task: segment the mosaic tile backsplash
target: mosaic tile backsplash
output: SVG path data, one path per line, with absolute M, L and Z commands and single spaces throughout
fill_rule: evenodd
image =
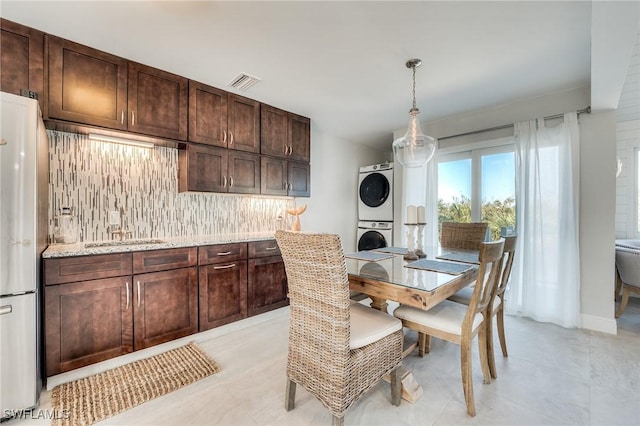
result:
M 132 238 L 154 238 L 272 231 L 288 224 L 283 222 L 291 219 L 283 211 L 294 206 L 294 199 L 243 196 L 236 194 L 192 193 L 178 193 L 178 149 L 157 146 L 151 149 L 92 140 L 82 135 L 49 130 L 50 184 L 49 234 L 52 242 L 56 215 L 60 215 L 61 207 L 71 207 L 78 224 L 78 241 L 99 241 L 112 239 L 109 233 L 109 212 L 124 210 L 124 229 L 132 231 Z

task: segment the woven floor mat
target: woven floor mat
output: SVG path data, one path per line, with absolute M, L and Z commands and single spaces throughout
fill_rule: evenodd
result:
M 184 346 L 85 378 L 56 386 L 52 392 L 52 407 L 55 413 L 65 413 L 53 419 L 52 426 L 79 426 L 90 425 L 204 378 L 219 371 L 218 366 L 196 343 L 192 342 Z

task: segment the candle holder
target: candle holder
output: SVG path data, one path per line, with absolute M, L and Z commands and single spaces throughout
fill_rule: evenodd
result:
M 418 231 L 417 232 L 417 239 L 416 244 L 417 248 L 415 254 L 420 258 L 426 258 L 427 256 L 425 252 L 423 250 L 423 241 L 424 243 L 423 233 L 426 223 L 418 223 L 417 226 Z
M 414 240 L 414 231 L 417 225 L 413 224 L 406 223 L 405 225 L 407 229 L 406 233 L 408 245 L 408 252 L 402 257 L 406 260 L 417 260 L 419 259 L 415 252 Z

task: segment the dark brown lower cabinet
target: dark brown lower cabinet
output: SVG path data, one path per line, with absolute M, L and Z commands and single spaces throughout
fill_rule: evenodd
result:
M 173 270 L 135 275 L 132 280 L 135 284 L 133 305 L 134 335 L 134 349 L 138 350 L 169 341 L 195 333 L 198 329 L 198 291 L 197 268 L 192 267 Z
M 245 318 L 247 317 L 247 260 L 199 266 L 199 302 L 200 324 L 198 328 L 202 331 Z
M 50 376 L 125 354 L 133 351 L 133 306 L 131 281 L 130 276 L 102 279 L 57 285 L 47 286 L 45 292 L 46 374 Z
M 248 315 L 250 316 L 259 314 L 288 305 L 287 290 L 287 281 L 284 263 L 281 256 L 271 256 L 252 259 L 249 260 L 248 271 Z

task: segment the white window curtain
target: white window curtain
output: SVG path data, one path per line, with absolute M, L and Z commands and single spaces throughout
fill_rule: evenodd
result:
M 541 322 L 550 322 L 565 327 L 577 327 L 580 323 L 580 286 L 578 233 L 579 229 L 579 130 L 576 112 L 565 114 L 563 123 L 554 127 L 545 127 L 544 119 L 515 123 L 516 198 L 517 203 L 516 221 L 518 240 L 510 287 L 506 296 L 506 312 L 528 317 Z

